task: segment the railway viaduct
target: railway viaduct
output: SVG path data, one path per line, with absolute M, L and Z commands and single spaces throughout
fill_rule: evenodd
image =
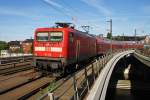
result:
M 47 100 L 50 96 L 50 100 L 61 99 L 85 100 L 140 100 L 148 97 L 149 99 L 150 93 L 150 64 L 150 58 L 142 55 L 138 52 L 134 50 L 125 50 L 127 51 L 122 51 L 108 55 L 106 55 L 102 57 L 97 59 L 91 64 L 86 67 L 83 71 L 83 73 L 81 72 L 73 74 L 71 85 L 69 85 L 67 84 L 61 87 L 66 87 L 65 89 L 61 90 L 57 89 L 62 92 L 57 92 L 59 93 L 52 91 L 47 93 L 40 97 L 39 100 L 43 100 L 46 96 Z M 84 81 L 81 81 L 83 77 Z M 67 94 L 68 89 L 69 91 Z M 70 87 L 70 88 L 66 88 Z
M 40 100 L 50 99 L 51 100 L 57 100 L 61 99 L 66 100 L 70 99 L 73 100 L 103 100 L 138 100 L 145 99 L 150 97 L 150 68 L 150 58 L 145 56 L 139 52 L 135 50 L 125 50 L 123 51 L 115 52 L 112 54 L 107 54 L 101 57 L 96 58 L 95 60 L 90 63 L 86 65 L 84 65 L 85 67 L 82 66 L 83 68 L 67 76 L 67 78 L 62 79 L 58 81 L 56 81 L 55 87 L 50 89 L 51 90 L 39 97 L 36 97 Z M 30 56 L 26 58 L 23 58 L 23 60 L 28 61 L 28 59 L 31 59 Z M 22 56 L 21 58 L 18 58 L 18 60 L 22 60 Z M 4 58 L 2 62 L 6 62 Z
M 130 51 L 125 51 L 117 54 L 108 62 L 101 72 L 93 86 L 88 95 L 86 99 L 89 100 L 140 100 L 145 98 L 149 95 L 148 93 L 150 90 L 149 79 L 150 69 L 147 67 L 150 67 L 150 58 L 142 55 L 134 50 L 128 50 Z M 143 63 L 144 65 L 132 65 L 132 63 L 128 62 L 126 62 L 126 67 L 122 69 L 122 73 L 116 69 L 121 69 L 119 68 L 114 68 L 117 67 L 121 67 L 123 66 L 122 63 L 118 65 L 117 64 L 119 61 L 125 57 L 128 57 L 132 55 L 134 58 L 131 59 L 138 59 L 134 62 L 140 61 L 141 64 Z M 115 70 L 117 70 L 118 71 L 112 72 Z M 121 73 L 122 74 L 119 74 L 117 73 Z

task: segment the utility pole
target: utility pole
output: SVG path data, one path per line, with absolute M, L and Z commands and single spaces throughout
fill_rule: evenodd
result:
M 135 44 L 136 42 L 136 37 L 137 33 L 135 28 L 134 32 L 135 34 Z
M 111 39 L 112 41 L 112 19 L 110 19 L 110 29 Z
M 110 45 L 111 55 L 112 53 L 112 19 L 108 20 L 110 21 L 106 21 L 110 23 L 110 30 L 111 38 L 110 36 L 111 42 L 111 47 Z
M 122 36 L 122 38 L 123 36 L 122 41 L 124 41 L 124 32 Z
M 125 41 L 124 37 L 125 39 L 124 34 L 124 32 L 122 35 L 122 41 Z M 122 50 L 124 48 L 125 44 L 123 42 L 123 45 Z

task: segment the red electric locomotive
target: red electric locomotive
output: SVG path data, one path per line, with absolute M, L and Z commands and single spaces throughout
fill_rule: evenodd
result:
M 72 25 L 71 27 L 71 23 L 56 23 L 56 27 L 50 28 L 40 28 L 36 29 L 34 36 L 34 60 L 36 65 L 35 66 L 39 68 L 37 69 L 45 70 L 59 75 L 63 74 L 67 71 L 71 69 L 72 66 L 69 66 L 69 65 L 91 58 L 90 57 L 96 56 L 97 52 L 96 51 L 96 38 L 93 36 L 83 32 L 77 30 L 76 31 Z
M 43 71 L 45 70 L 47 72 L 51 72 L 54 74 L 60 75 L 73 69 L 71 65 L 70 67 L 69 65 L 86 60 L 92 57 L 94 57 L 101 54 L 105 54 L 110 51 L 110 50 L 112 46 L 112 50 L 122 49 L 135 48 L 139 49 L 143 48 L 143 44 L 139 44 L 131 42 L 121 41 L 112 41 L 102 38 L 97 37 L 92 35 L 90 35 L 84 32 L 79 31 L 73 28 L 75 27 L 70 25 L 72 24 L 70 23 L 56 23 L 56 26 L 51 28 L 40 28 L 36 29 L 34 36 L 34 56 L 35 66 L 39 69 Z

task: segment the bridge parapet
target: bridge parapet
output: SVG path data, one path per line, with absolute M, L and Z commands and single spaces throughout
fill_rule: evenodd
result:
M 143 49 L 141 50 L 136 50 L 135 52 L 146 57 L 149 57 L 150 59 L 150 49 Z
M 135 59 L 136 58 L 144 64 L 150 67 L 150 55 L 146 55 L 145 53 L 142 53 L 138 51 L 137 50 L 134 54 Z
M 129 50 L 127 51 L 121 52 L 113 56 L 113 57 L 106 65 L 101 71 L 101 72 L 96 81 L 93 87 L 89 93 L 88 97 L 87 95 L 87 100 L 105 100 L 106 90 L 107 92 L 107 86 L 108 86 L 111 75 L 114 68 L 114 67 L 119 60 L 125 56 L 130 54 L 135 52 L 133 51 L 135 50 Z

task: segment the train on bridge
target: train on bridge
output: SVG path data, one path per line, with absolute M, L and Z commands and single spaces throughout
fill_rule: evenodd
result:
M 55 27 L 47 28 L 37 28 L 34 34 L 34 61 L 35 65 L 38 70 L 47 71 L 53 73 L 55 73 L 61 75 L 69 71 L 75 69 L 71 65 L 79 62 L 84 61 L 93 57 L 97 56 L 101 54 L 105 54 L 111 50 L 125 49 L 132 48 L 139 49 L 143 48 L 143 45 L 142 44 L 132 43 L 130 41 L 130 43 L 123 41 L 112 41 L 89 34 L 86 32 L 82 32 L 78 30 L 77 31 L 71 23 L 56 23 L 56 25 Z

